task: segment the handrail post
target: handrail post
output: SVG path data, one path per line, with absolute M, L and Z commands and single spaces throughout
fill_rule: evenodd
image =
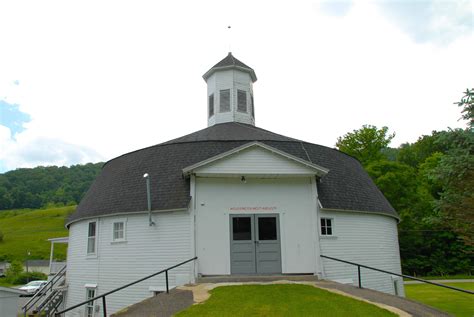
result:
M 107 313 L 106 302 L 105 296 L 102 297 L 103 307 L 103 316 L 106 317 L 107 317 Z
M 169 294 L 169 287 L 168 274 L 168 270 L 165 271 L 166 285 L 166 293 Z
M 360 268 L 361 268 L 359 264 L 358 267 L 358 282 L 359 288 L 362 288 L 361 281 L 361 272 Z

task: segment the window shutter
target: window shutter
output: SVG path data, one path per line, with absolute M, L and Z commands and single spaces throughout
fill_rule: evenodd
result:
M 230 110 L 230 89 L 225 89 L 227 90 L 220 90 L 220 112 L 229 112 Z
M 246 91 L 240 90 L 238 90 L 237 93 L 237 101 L 238 107 L 237 105 L 237 110 L 241 112 L 247 112 L 247 100 Z

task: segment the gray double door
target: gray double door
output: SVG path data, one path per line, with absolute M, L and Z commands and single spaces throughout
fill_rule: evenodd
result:
M 281 273 L 281 249 L 279 223 L 279 219 L 278 214 L 247 214 L 243 215 L 230 215 L 230 230 L 231 274 L 276 274 Z

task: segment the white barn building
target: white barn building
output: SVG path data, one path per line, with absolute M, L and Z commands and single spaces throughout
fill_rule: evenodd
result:
M 357 284 L 357 267 L 322 258 L 324 255 L 355 262 L 397 273 L 401 272 L 397 231 L 398 215 L 356 159 L 334 149 L 286 137 L 255 126 L 253 84 L 257 79 L 254 70 L 238 60 L 230 54 L 203 75 L 207 84 L 208 128 L 177 139 L 122 155 L 106 163 L 101 172 L 68 222 L 69 236 L 66 308 L 78 303 L 89 297 L 103 293 L 175 264 L 197 256 L 197 260 L 169 272 L 171 286 L 194 282 L 199 276 L 261 274 L 312 274 L 321 278 Z M 160 275 L 107 297 L 107 312 L 111 313 L 144 299 L 165 288 L 164 276 Z M 362 269 L 362 282 L 364 287 L 403 296 L 403 284 L 390 275 Z M 144 173 L 149 175 L 151 194 L 152 226 L 149 221 Z M 72 316 L 82 316 L 100 308 L 90 309 L 82 307 L 68 313 Z

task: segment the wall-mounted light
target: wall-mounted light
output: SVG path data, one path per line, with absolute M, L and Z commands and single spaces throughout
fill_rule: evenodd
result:
M 246 183 L 247 182 L 245 176 L 241 176 L 241 181 L 242 183 Z

